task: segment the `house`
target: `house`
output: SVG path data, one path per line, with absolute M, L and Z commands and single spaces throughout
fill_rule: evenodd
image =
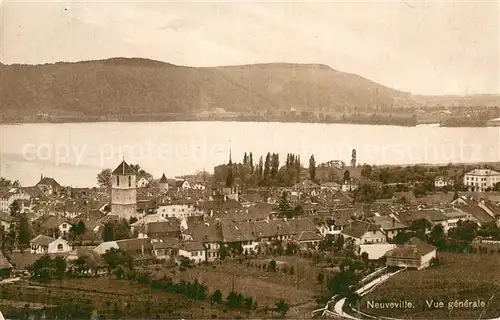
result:
M 292 240 L 298 244 L 301 249 L 316 248 L 323 239 L 320 234 L 317 233 L 319 232 L 311 231 L 303 231 L 298 234 L 292 236 Z
M 43 175 L 42 175 L 40 180 L 35 186 L 40 188 L 46 195 L 53 195 L 60 191 L 62 187 L 55 179 L 48 177 L 43 177 Z
M 465 197 L 460 197 L 452 202 L 453 207 L 458 211 L 466 215 L 471 220 L 475 222 L 480 226 L 490 223 L 497 223 L 497 218 L 494 212 L 489 209 L 485 204 L 484 200 L 476 200 L 471 198 Z
M 158 204 L 157 213 L 164 218 L 175 218 L 180 219 L 203 214 L 203 211 L 199 210 L 195 204 L 195 202 L 191 200 L 176 200 L 169 203 L 162 203 Z
M 13 202 L 17 200 L 19 201 L 22 200 L 30 200 L 30 195 L 21 189 L 17 188 L 11 188 L 13 189 L 4 190 L 0 194 L 0 211 L 6 212 L 10 212 L 10 208 Z M 18 209 L 22 209 L 21 207 Z
M 463 211 L 459 210 L 455 210 L 448 212 L 444 212 L 444 215 L 448 218 L 447 221 L 448 227 L 449 229 L 454 228 L 457 226 L 458 221 L 466 221 L 471 219 L 471 215 Z
M 386 253 L 391 250 L 397 247 L 396 246 L 395 244 L 385 243 L 377 243 L 373 244 L 364 244 L 360 245 L 360 249 L 359 251 L 361 255 L 365 251 L 368 255 L 368 259 L 371 260 L 376 260 L 380 259 L 385 256 Z
M 354 191 L 359 187 L 354 182 L 346 181 L 343 185 L 342 183 L 341 190 L 343 192 L 350 192 Z
M 59 253 L 63 253 L 70 252 L 72 249 L 71 245 L 65 240 L 61 238 L 57 238 L 57 239 L 41 234 L 30 240 L 31 249 L 30 252 L 36 254 L 44 254 Z
M 313 219 L 322 236 L 324 237 L 327 235 L 339 235 L 344 228 L 349 225 L 350 216 L 354 214 L 354 211 L 350 209 L 345 210 L 341 209 L 340 210 L 330 211 L 332 212 L 319 213 L 313 216 Z
M 188 181 L 186 180 L 176 180 L 175 185 L 178 191 L 190 189 L 191 187 Z
M 376 216 L 369 219 L 375 224 L 380 226 L 380 230 L 385 234 L 387 239 L 386 241 L 389 241 L 396 237 L 397 233 L 405 230 L 409 227 L 405 225 L 396 220 L 394 217 L 384 216 Z
M 498 183 L 500 183 L 500 172 L 488 169 L 475 169 L 465 174 L 463 180 L 463 184 L 471 191 L 475 192 L 480 191 L 478 192 L 483 192 L 494 187 Z
M 320 190 L 336 191 L 340 191 L 341 189 L 341 185 L 335 182 L 326 182 L 322 184 L 321 184 L 320 188 L 322 189 Z
M 92 249 L 83 247 L 79 247 L 66 254 L 64 258 L 68 264 L 74 264 L 79 258 L 84 259 L 88 262 L 87 266 L 91 267 L 92 265 L 93 269 L 85 270 L 84 274 L 85 273 L 89 273 L 98 272 L 101 266 L 103 266 L 104 262 L 100 255 Z
M 386 243 L 386 235 L 381 231 L 380 226 L 369 222 L 360 220 L 356 220 L 351 223 L 342 230 L 341 234 L 346 238 L 352 238 L 357 246 L 362 244 L 375 243 Z
M 54 236 L 58 232 L 62 237 L 68 234 L 72 226 L 70 219 L 57 216 L 43 216 L 43 221 L 40 226 L 40 230 L 45 234 Z
M 240 254 L 255 252 L 258 244 L 257 236 L 253 222 L 242 221 L 236 222 L 229 219 L 223 219 L 220 223 L 222 234 L 223 242 L 230 250 Z M 275 232 L 278 230 L 274 228 Z M 262 223 L 260 222 L 255 224 Z
M 415 237 L 410 239 L 407 243 L 389 251 L 385 254 L 386 260 L 386 266 L 391 267 L 410 268 L 420 270 L 424 268 L 429 267 L 433 258 L 436 258 L 436 247 L 433 246 Z
M 170 260 L 174 258 L 177 254 L 177 249 L 180 243 L 180 239 L 173 237 L 166 237 L 168 238 L 159 239 L 156 241 L 152 241 L 153 252 L 154 256 L 158 259 L 166 260 Z
M 449 187 L 453 187 L 455 184 L 455 183 L 454 179 L 449 178 L 442 176 L 437 176 L 434 180 L 434 186 L 437 188 Z
M 202 182 L 196 182 L 192 187 L 192 189 L 196 190 L 200 190 L 203 191 L 207 188 L 206 187 Z
M 190 220 L 187 224 L 188 228 L 185 230 L 184 235 L 187 239 L 198 242 L 201 242 L 204 246 L 206 250 L 206 261 L 214 261 L 220 257 L 220 245 L 223 241 L 222 229 L 221 224 L 214 220 L 200 221 L 194 221 Z
M 206 259 L 205 248 L 201 242 L 193 241 L 186 241 L 181 243 L 178 247 L 178 256 L 180 257 L 184 257 L 192 261 L 196 264 L 202 263 L 202 262 L 206 261 Z
M 135 258 L 141 258 L 145 256 L 153 257 L 153 248 L 152 244 L 151 239 L 145 238 L 136 238 L 134 239 L 127 239 L 119 240 L 115 241 L 116 244 L 119 250 L 127 253 Z
M 13 268 L 13 267 L 6 257 L 5 257 L 1 251 L 0 252 L 0 279 L 9 277 Z
M 163 221 L 155 222 L 148 223 L 144 225 L 143 230 L 139 231 L 139 233 L 145 235 L 151 239 L 159 239 L 169 237 L 181 237 L 181 223 L 178 219 L 174 218 L 168 218 Z
M 411 227 L 412 223 L 419 220 L 424 220 L 428 221 L 430 225 L 430 229 L 437 225 L 441 224 L 445 233 L 447 233 L 449 228 L 447 223 L 448 217 L 442 212 L 438 210 L 434 209 L 426 209 L 422 210 L 418 210 L 402 212 L 398 214 L 400 222 L 410 227 Z
M 140 179 L 138 179 L 136 183 L 138 188 L 144 188 L 148 186 L 149 184 L 149 180 L 144 177 L 140 177 Z
M 11 226 L 17 219 L 9 214 L 5 212 L 0 211 L 0 229 L 4 230 L 5 231 L 9 231 L 9 230 Z

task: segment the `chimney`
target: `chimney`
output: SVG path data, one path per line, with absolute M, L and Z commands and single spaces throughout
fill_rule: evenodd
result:
M 392 221 L 392 225 L 394 228 L 395 224 L 395 219 L 393 216 Z

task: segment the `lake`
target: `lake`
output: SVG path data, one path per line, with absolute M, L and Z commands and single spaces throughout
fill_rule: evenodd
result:
M 399 164 L 500 161 L 500 127 L 472 128 L 446 128 L 431 126 L 405 127 L 340 124 L 226 122 L 177 122 L 145 123 L 139 122 L 117 123 L 94 123 L 0 125 L 1 141 L 1 175 L 12 180 L 19 180 L 24 186 L 37 183 L 41 174 L 53 177 L 62 184 L 81 187 L 96 185 L 96 174 L 103 168 L 115 168 L 124 157 L 127 162 L 138 164 L 157 178 L 164 172 L 168 177 L 190 173 L 205 169 L 211 172 L 216 165 L 227 162 L 231 140 L 233 161 L 241 162 L 244 152 L 252 152 L 255 163 L 268 152 L 278 152 L 282 164 L 288 152 L 300 154 L 303 165 L 308 166 L 309 155 L 314 154 L 317 164 L 331 160 L 342 160 L 349 164 L 352 149 L 357 149 L 357 163 L 362 164 Z

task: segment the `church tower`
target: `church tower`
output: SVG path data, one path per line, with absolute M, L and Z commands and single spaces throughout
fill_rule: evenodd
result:
M 163 191 L 168 191 L 168 181 L 164 173 L 163 174 L 159 182 L 160 191 L 165 192 Z
M 137 217 L 137 202 L 136 177 L 137 173 L 123 160 L 121 164 L 113 171 L 112 176 L 111 205 L 111 210 L 110 215 L 115 215 L 125 219 L 129 219 L 132 217 Z

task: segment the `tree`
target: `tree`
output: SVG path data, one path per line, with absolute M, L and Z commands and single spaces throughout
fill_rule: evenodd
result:
M 317 275 L 317 280 L 319 284 L 323 284 L 324 280 L 324 276 L 325 277 L 323 273 L 321 272 L 320 271 Z
M 21 206 L 19 200 L 15 199 L 11 204 L 9 208 L 10 213 L 12 217 L 16 217 L 20 212 L 21 210 Z
M 433 244 L 437 247 L 443 250 L 446 245 L 446 237 L 443 226 L 440 223 L 432 228 L 430 235 L 430 239 Z
M 268 270 L 272 272 L 276 272 L 277 268 L 277 264 L 275 260 L 273 260 L 275 259 L 271 260 L 268 266 Z
M 112 170 L 108 168 L 109 169 L 103 169 L 99 174 L 98 172 L 97 179 L 98 184 L 101 188 L 105 188 L 107 189 L 111 188 L 112 184 Z
M 249 164 L 251 171 L 252 174 L 254 171 L 254 167 L 253 156 L 252 152 L 250 152 L 249 157 Z
M 292 218 L 293 212 L 289 202 L 288 201 L 286 192 L 284 191 L 282 194 L 282 196 L 279 203 L 278 204 L 278 213 L 280 217 Z
M 351 171 L 348 170 L 344 171 L 343 178 L 343 179 L 345 183 L 350 182 L 350 172 Z
M 268 180 L 270 176 L 271 160 L 271 154 L 269 153 L 267 153 L 264 164 L 264 168 L 263 175 L 264 180 Z
M 22 214 L 18 223 L 18 242 L 19 248 L 21 251 L 22 254 L 26 248 L 29 248 L 32 236 L 30 224 L 25 214 Z
M 214 291 L 211 297 L 211 299 L 212 303 L 215 303 L 222 304 L 222 300 L 223 296 L 220 290 L 215 290 L 217 291 Z
M 361 176 L 366 178 L 369 179 L 371 178 L 372 171 L 372 167 L 370 165 L 364 164 L 361 170 Z
M 494 191 L 500 191 L 500 182 L 498 182 L 494 185 L 493 190 Z
M 366 264 L 364 265 L 368 265 L 369 260 L 369 256 L 367 252 L 362 252 L 361 257 L 362 261 Z
M 287 313 L 289 309 L 289 304 L 287 304 L 283 299 L 279 299 L 281 300 L 275 304 L 276 306 L 276 311 L 284 318 Z
M 104 242 L 112 241 L 116 240 L 114 226 L 112 222 L 108 222 L 104 224 L 104 227 L 102 233 L 102 238 Z
M 458 199 L 459 197 L 459 196 L 457 191 L 454 192 L 453 201 Z
M 314 156 L 315 155 L 311 155 L 309 162 L 309 169 L 310 179 L 313 181 L 317 180 L 316 179 L 316 162 Z

